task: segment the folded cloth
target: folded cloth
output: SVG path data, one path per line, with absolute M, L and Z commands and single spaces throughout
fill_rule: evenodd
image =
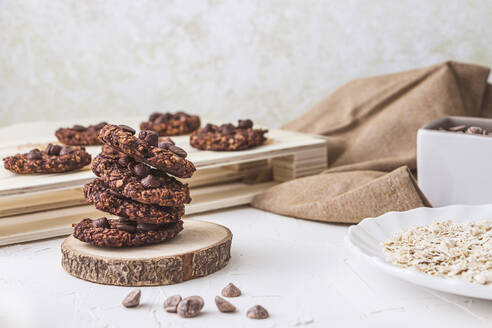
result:
M 473 116 L 492 117 L 492 88 L 487 82 L 490 69 L 482 66 L 453 62 L 447 62 L 421 69 L 352 81 L 342 87 L 316 106 L 286 125 L 285 129 L 327 136 L 329 169 L 319 175 L 290 181 L 273 187 L 253 200 L 253 206 L 280 214 L 320 221 L 356 223 L 366 217 L 378 216 L 387 211 L 400 211 L 430 205 L 416 184 L 408 168 L 416 170 L 416 140 L 417 130 L 426 123 L 443 116 Z

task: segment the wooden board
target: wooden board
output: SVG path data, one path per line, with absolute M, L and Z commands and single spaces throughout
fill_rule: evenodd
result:
M 73 231 L 72 224 L 79 222 L 84 218 L 97 218 L 102 216 L 113 217 L 107 213 L 100 211 L 89 205 L 88 205 L 60 209 L 0 218 L 0 246 L 23 242 L 68 235 Z M 185 206 L 187 216 L 198 213 L 240 205 L 249 204 L 254 196 L 262 192 L 275 185 L 276 182 L 271 181 L 257 184 L 232 183 L 194 189 L 191 190 L 191 195 L 193 199 L 192 203 Z
M 232 238 L 230 230 L 223 226 L 208 222 L 193 220 L 185 220 L 183 231 L 174 239 L 164 243 L 140 247 L 116 249 L 99 248 L 80 241 L 71 236 L 65 239 L 61 246 L 62 252 L 62 266 L 70 274 L 81 279 L 102 284 L 125 286 L 147 286 L 175 284 L 192 279 L 209 275 L 225 267 L 229 263 Z

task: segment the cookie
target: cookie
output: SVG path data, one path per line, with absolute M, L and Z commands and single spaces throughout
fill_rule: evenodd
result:
M 200 118 L 195 115 L 190 115 L 184 112 L 177 112 L 173 114 L 168 112 L 164 113 L 155 112 L 149 116 L 148 121 L 143 122 L 139 125 L 141 130 L 152 130 L 156 132 L 161 136 L 172 136 L 179 135 L 188 134 L 196 130 L 200 127 Z
M 85 199 L 99 210 L 132 220 L 140 223 L 159 224 L 174 222 L 178 221 L 184 214 L 184 206 L 166 207 L 141 203 L 122 196 L 110 189 L 100 179 L 96 179 L 84 186 L 84 193 Z
M 84 146 L 95 145 L 99 145 L 103 143 L 98 139 L 98 134 L 102 127 L 108 123 L 102 122 L 96 125 L 90 125 L 86 127 L 79 125 L 75 125 L 71 128 L 61 128 L 56 131 L 55 134 L 59 141 L 64 144 L 69 145 L 79 145 Z
M 225 151 L 235 151 L 249 149 L 264 143 L 266 139 L 264 136 L 269 130 L 257 129 L 253 129 L 253 122 L 250 120 L 239 120 L 237 127 L 232 124 L 224 124 L 219 126 L 211 124 L 208 124 L 203 128 L 192 133 L 190 137 L 190 145 L 195 148 L 202 150 Z
M 4 166 L 7 170 L 20 174 L 45 173 L 60 173 L 79 169 L 87 165 L 91 162 L 91 155 L 82 147 L 63 146 L 49 144 L 44 150 L 34 149 L 27 153 L 19 154 L 3 158 Z
M 183 228 L 183 221 L 161 225 L 151 225 L 142 223 L 138 224 L 133 222 L 119 219 L 111 219 L 101 218 L 96 220 L 92 220 L 87 218 L 74 225 L 74 229 L 73 236 L 79 240 L 95 246 L 112 248 L 127 247 L 132 247 L 148 245 L 163 242 L 174 238 Z
M 165 173 L 152 168 L 142 163 L 136 163 L 132 158 L 128 156 L 117 158 L 106 157 L 99 155 L 93 160 L 92 169 L 95 174 L 102 179 L 107 186 L 123 196 L 145 204 L 154 204 L 164 206 L 178 206 L 191 202 L 188 185 L 180 182 L 173 177 L 169 176 Z
M 132 157 L 138 162 L 142 162 L 181 178 L 190 178 L 196 169 L 192 162 L 186 160 L 187 153 L 182 149 L 174 145 L 167 143 L 159 144 L 158 139 L 155 132 L 146 130 L 140 132 L 138 138 L 134 135 L 136 131 L 131 128 L 126 126 L 119 126 L 108 124 L 100 130 L 99 137 L 104 143 L 125 154 Z M 160 144 L 162 148 L 158 147 Z

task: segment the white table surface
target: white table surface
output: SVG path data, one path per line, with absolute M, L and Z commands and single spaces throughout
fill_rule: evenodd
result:
M 192 217 L 226 225 L 233 232 L 232 257 L 228 267 L 210 276 L 175 285 L 158 287 L 143 287 L 140 308 L 128 309 L 121 306 L 121 301 L 132 288 L 99 285 L 74 278 L 65 272 L 60 265 L 60 238 L 0 248 L 0 327 L 218 327 L 395 327 L 464 327 L 485 326 L 492 321 L 492 302 L 456 296 L 418 287 L 391 277 L 372 268 L 350 253 L 343 240 L 348 226 L 305 221 L 280 216 L 246 207 L 196 215 Z M 202 315 L 192 319 L 184 319 L 164 311 L 162 305 L 165 298 L 172 294 L 200 295 L 206 300 Z M 228 282 L 234 282 L 243 292 L 243 296 L 231 299 L 239 311 L 233 314 L 222 314 L 217 310 L 213 299 Z M 268 320 L 256 321 L 246 318 L 246 310 L 254 304 L 261 304 L 272 314 Z

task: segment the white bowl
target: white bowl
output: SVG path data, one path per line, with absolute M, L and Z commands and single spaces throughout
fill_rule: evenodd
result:
M 431 122 L 418 130 L 417 141 L 417 161 L 418 183 L 420 188 L 432 205 L 436 207 L 458 204 L 475 205 L 488 204 L 492 203 L 492 146 L 492 136 L 485 136 L 442 131 L 438 131 L 439 127 L 447 128 L 459 125 L 477 126 L 492 131 L 492 119 L 488 119 L 464 117 L 444 117 Z
M 439 208 L 419 208 L 404 212 L 389 212 L 377 218 L 366 218 L 358 224 L 350 227 L 346 235 L 345 240 L 353 252 L 369 263 L 396 277 L 424 287 L 460 295 L 492 300 L 492 285 L 481 285 L 454 278 L 441 278 L 422 273 L 413 269 L 399 267 L 385 260 L 381 244 L 387 240 L 395 233 L 413 226 L 422 225 L 428 225 L 436 221 L 451 220 L 455 222 L 478 221 L 492 218 L 492 205 L 469 206 L 465 205 L 456 205 Z

